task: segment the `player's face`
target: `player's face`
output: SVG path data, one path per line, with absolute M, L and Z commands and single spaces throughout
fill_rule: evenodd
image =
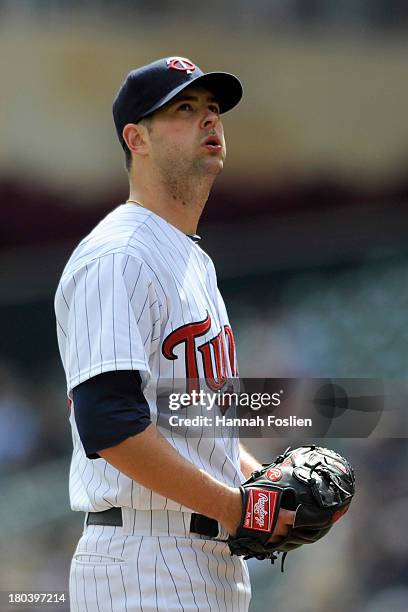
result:
M 219 105 L 213 95 L 206 89 L 196 86 L 192 86 L 187 88 L 178 96 L 162 109 L 153 115 L 149 137 L 150 141 L 150 152 L 152 161 L 164 174 L 189 175 L 218 174 L 222 169 L 226 154 L 226 149 L 223 128 L 220 118 Z

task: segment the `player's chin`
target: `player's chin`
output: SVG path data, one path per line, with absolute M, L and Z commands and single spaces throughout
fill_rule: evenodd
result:
M 223 159 L 219 159 L 217 160 L 211 160 L 211 163 L 209 163 L 205 164 L 208 172 L 213 174 L 215 175 L 219 174 L 222 170 L 224 165 L 224 161 Z
M 223 170 L 225 156 L 220 154 L 218 155 L 207 155 L 203 158 L 201 160 L 202 165 L 206 168 L 207 171 L 217 174 Z

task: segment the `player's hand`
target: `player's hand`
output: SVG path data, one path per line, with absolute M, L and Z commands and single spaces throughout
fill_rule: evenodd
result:
M 219 522 L 225 527 L 230 535 L 234 536 L 241 522 L 242 514 L 242 497 L 240 489 L 234 487 L 229 489 L 229 495 L 226 499 L 226 504 L 223 515 L 218 518 Z
M 295 518 L 296 513 L 297 512 L 280 508 L 276 525 L 271 537 L 268 541 L 273 544 L 278 543 L 288 535 L 289 529 L 293 526 Z

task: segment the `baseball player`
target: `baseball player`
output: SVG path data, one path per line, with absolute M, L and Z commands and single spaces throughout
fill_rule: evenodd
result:
M 242 501 L 239 485 L 260 465 L 231 437 L 189 437 L 187 433 L 166 437 L 157 422 L 157 401 L 162 389 L 202 379 L 221 389 L 226 380 L 238 376 L 234 339 L 211 260 L 198 244 L 197 225 L 214 180 L 223 168 L 226 151 L 221 115 L 234 107 L 243 95 L 238 77 L 222 72 L 203 73 L 191 60 L 171 56 L 129 72 L 113 103 L 114 124 L 124 151 L 129 182 L 129 199 L 109 213 L 75 249 L 63 272 L 55 298 L 59 348 L 66 375 L 73 445 L 69 487 L 72 510 L 84 512 L 84 530 L 73 557 L 70 575 L 71 610 L 80 612 L 182 610 L 247 611 L 250 599 L 250 585 L 246 563 L 241 557 L 231 556 L 226 541 L 241 521 Z M 285 535 L 295 513 L 281 509 L 273 538 Z

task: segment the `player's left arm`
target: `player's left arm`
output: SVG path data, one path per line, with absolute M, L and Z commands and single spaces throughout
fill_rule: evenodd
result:
M 244 447 L 241 442 L 239 442 L 240 456 L 240 468 L 246 479 L 249 479 L 253 471 L 262 469 L 261 463 L 254 458 Z

